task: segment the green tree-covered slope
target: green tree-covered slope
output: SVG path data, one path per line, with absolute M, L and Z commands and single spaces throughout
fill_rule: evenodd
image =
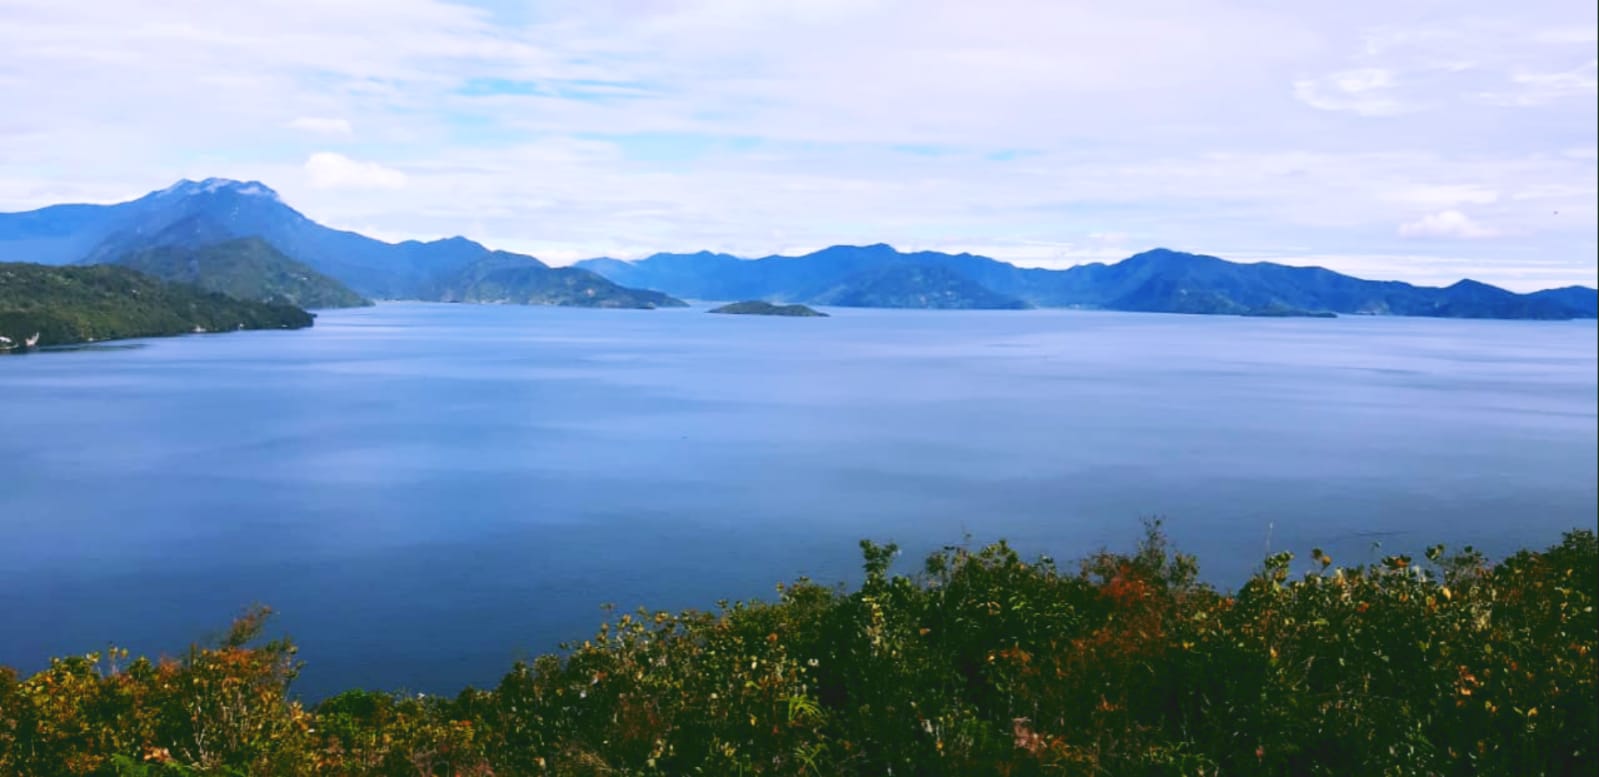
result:
M 298 307 L 242 300 L 189 285 L 164 282 L 124 267 L 105 265 L 70 267 L 53 267 L 23 263 L 0 263 L 0 349 L 17 350 L 29 343 L 46 346 L 126 338 L 250 329 L 291 329 L 312 326 L 313 316 Z
M 683 302 L 661 292 L 628 288 L 613 283 L 592 272 L 570 268 L 551 268 L 529 257 L 503 252 L 489 252 L 481 259 L 441 278 L 425 291 L 423 299 L 451 302 L 499 304 L 559 305 L 583 307 L 647 309 L 686 306 Z
M 241 299 L 290 305 L 303 308 L 335 308 L 368 306 L 370 302 L 338 281 L 284 255 L 261 238 L 247 237 L 198 246 L 164 245 L 135 252 L 118 258 L 115 263 L 163 280 L 186 283 Z

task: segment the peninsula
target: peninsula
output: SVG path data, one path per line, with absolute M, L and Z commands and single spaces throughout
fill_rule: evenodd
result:
M 312 326 L 313 316 L 304 310 L 291 305 L 242 300 L 187 284 L 163 282 L 123 266 L 109 265 L 54 267 L 24 263 L 0 263 L 0 352 L 14 352 L 36 346 L 52 346 L 128 338 L 253 329 L 297 329 Z

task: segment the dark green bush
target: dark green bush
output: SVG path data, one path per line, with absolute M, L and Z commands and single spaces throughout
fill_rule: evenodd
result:
M 220 646 L 193 649 L 183 660 L 121 664 L 124 654 L 62 659 L 30 678 L 0 669 L 0 775 L 636 775 L 659 774 L 1346 775 L 1592 774 L 1599 768 L 1595 593 L 1599 556 L 1593 531 L 1575 531 L 1544 552 L 1523 551 L 1494 566 L 1469 549 L 1342 569 L 1314 550 L 1312 571 L 1294 577 L 1288 553 L 1274 556 L 1232 595 L 1201 584 L 1193 560 L 1172 551 L 1156 527 L 1133 555 L 1102 553 L 1065 572 L 1048 559 L 1026 561 L 1003 542 L 974 552 L 954 547 L 932 555 L 913 577 L 889 573 L 896 548 L 864 542 L 865 583 L 853 594 L 802 580 L 782 588 L 776 602 L 733 603 L 713 612 L 633 612 L 614 617 L 591 640 L 513 668 L 497 687 L 439 700 L 351 690 L 304 711 L 286 692 L 296 666 L 287 642 L 250 647 L 262 614 L 247 617 Z

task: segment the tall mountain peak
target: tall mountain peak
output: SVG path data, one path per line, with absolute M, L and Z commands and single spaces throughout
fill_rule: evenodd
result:
M 1127 258 L 1130 260 L 1138 260 L 1167 259 L 1175 257 L 1191 256 L 1193 255 L 1163 247 L 1158 247 L 1137 253 Z
M 225 178 L 213 177 L 198 181 L 184 179 L 154 194 L 159 197 L 183 197 L 225 192 L 245 196 L 257 196 L 275 200 L 281 199 L 277 192 L 259 181 L 241 181 Z

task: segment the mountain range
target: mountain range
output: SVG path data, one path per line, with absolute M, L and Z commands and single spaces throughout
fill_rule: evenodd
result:
M 260 182 L 214 178 L 201 181 L 185 180 L 132 201 L 109 205 L 65 204 L 27 212 L 0 214 L 0 261 L 31 262 L 54 265 L 118 262 L 154 249 L 196 250 L 239 238 L 259 238 L 286 257 L 372 298 L 531 303 L 607 307 L 649 308 L 684 304 L 662 293 L 625 288 L 586 270 L 550 267 L 532 257 L 491 250 L 466 238 L 390 243 L 318 224 L 284 203 L 276 192 Z M 202 255 L 193 274 L 197 276 L 212 274 Z M 263 297 L 269 290 L 255 289 L 250 296 Z
M 617 282 L 693 299 L 760 299 L 777 302 L 879 307 L 954 307 L 977 308 L 1060 307 L 1132 311 L 1276 316 L 1346 314 L 1545 319 L 1594 318 L 1599 311 L 1599 290 L 1578 286 L 1519 294 L 1468 279 L 1442 288 L 1356 278 L 1319 267 L 1298 267 L 1265 262 L 1247 264 L 1161 248 L 1140 253 L 1114 264 L 1092 263 L 1059 270 L 1024 268 L 970 253 L 900 252 L 885 244 L 862 246 L 836 246 L 800 256 L 774 256 L 752 259 L 707 252 L 691 254 L 660 253 L 633 262 L 606 258 L 577 263 Z
M 1134 311 L 1276 316 L 1353 314 L 1483 318 L 1567 319 L 1599 317 L 1599 291 L 1579 286 L 1520 294 L 1467 279 L 1443 288 L 1360 279 L 1322 268 L 1234 262 L 1211 256 L 1155 248 L 1112 264 L 1092 263 L 1061 270 L 1025 268 L 970 253 L 901 252 L 888 245 L 835 246 L 804 255 L 748 259 L 718 253 L 663 253 L 632 261 L 603 258 L 555 269 L 530 256 L 490 249 L 464 237 L 391 243 L 318 224 L 284 203 L 277 193 L 260 182 L 212 178 L 178 183 L 134 200 L 110 205 L 67 204 L 0 216 L 0 261 L 64 264 L 122 263 L 166 279 L 186 281 L 247 299 L 293 301 L 303 305 L 358 304 L 357 297 L 461 302 L 651 308 L 683 305 L 678 297 L 706 300 L 755 300 L 837 306 L 972 309 L 1059 307 Z

